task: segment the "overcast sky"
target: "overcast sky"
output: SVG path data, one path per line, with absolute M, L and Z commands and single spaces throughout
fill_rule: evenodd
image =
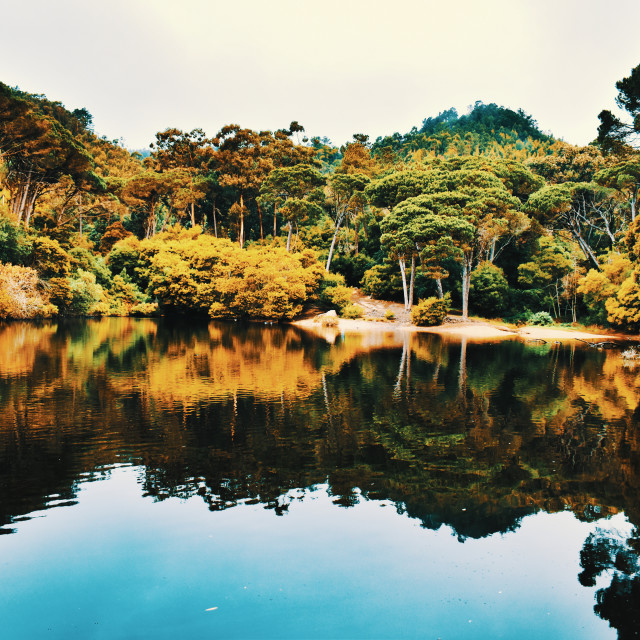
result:
M 225 124 L 235 123 L 254 129 L 278 129 L 297 119 L 310 135 L 326 136 L 339 145 L 359 131 L 375 137 L 407 130 L 452 105 L 462 114 L 477 100 L 527 111 L 543 130 L 574 144 L 586 144 L 595 138 L 600 109 L 614 109 L 615 83 L 640 63 L 640 1 L 636 0 L 422 0 L 23 0 L 5 3 L 0 48 L 0 81 L 63 103 L 69 109 L 85 107 L 93 114 L 95 131 L 111 139 L 122 138 L 129 148 L 147 147 L 157 132 L 171 126 L 186 130 L 200 127 L 212 136 Z

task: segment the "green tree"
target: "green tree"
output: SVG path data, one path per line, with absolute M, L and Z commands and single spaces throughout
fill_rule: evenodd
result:
M 631 223 L 635 220 L 637 211 L 638 199 L 640 192 L 640 163 L 636 160 L 632 160 L 618 163 L 614 165 L 601 170 L 594 176 L 594 181 L 600 185 L 614 189 L 620 193 L 623 198 L 628 202 L 630 213 Z
M 531 195 L 526 207 L 533 216 L 538 218 L 541 224 L 549 226 L 554 229 L 568 232 L 579 245 L 587 260 L 598 271 L 600 266 L 596 253 L 598 249 L 614 248 L 624 236 L 626 222 L 620 214 L 619 208 L 611 190 L 593 183 L 568 183 L 548 185 Z
M 490 317 L 496 317 L 507 308 L 508 302 L 509 286 L 502 269 L 488 262 L 481 264 L 472 272 L 470 282 L 470 294 L 472 297 L 474 307 L 483 314 Z
M 614 151 L 624 153 L 631 147 L 637 147 L 640 130 L 640 64 L 632 69 L 630 75 L 616 82 L 617 96 L 615 100 L 618 107 L 626 111 L 631 118 L 631 122 L 624 122 L 608 110 L 601 111 L 599 115 L 600 124 L 598 128 L 598 142 L 605 151 Z
M 329 272 L 340 227 L 349 215 L 355 215 L 363 210 L 366 203 L 365 189 L 370 180 L 369 176 L 359 173 L 336 173 L 329 182 L 330 200 L 334 210 L 334 219 L 335 229 L 330 247 L 325 270 Z
M 327 182 L 317 169 L 309 165 L 300 164 L 289 167 L 274 168 L 269 174 L 260 189 L 262 201 L 273 203 L 274 211 L 279 208 L 281 213 L 288 224 L 288 233 L 286 249 L 290 251 L 292 232 L 294 226 L 320 217 L 323 212 L 321 204 L 324 200 L 324 194 L 321 187 Z

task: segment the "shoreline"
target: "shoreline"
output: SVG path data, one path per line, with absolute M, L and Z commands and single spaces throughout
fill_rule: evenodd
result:
M 607 334 L 549 327 L 535 326 L 526 326 L 516 329 L 480 321 L 456 321 L 432 327 L 420 327 L 406 323 L 389 322 L 360 319 L 355 320 L 336 317 L 337 327 L 323 327 L 314 317 L 294 321 L 290 324 L 326 337 L 330 333 L 338 334 L 391 333 L 431 333 L 446 336 L 481 340 L 518 339 L 526 341 L 564 342 L 573 340 L 582 341 L 601 341 L 620 342 L 626 340 L 633 340 L 637 337 L 618 334 Z

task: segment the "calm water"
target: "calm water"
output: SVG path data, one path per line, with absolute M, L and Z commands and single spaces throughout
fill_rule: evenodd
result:
M 95 321 L 0 325 L 0 534 L 0 636 L 13 639 L 216 638 L 633 638 L 640 630 L 640 368 L 626 365 L 617 351 L 600 351 L 584 346 L 538 345 L 513 341 L 475 343 L 426 335 L 379 334 L 313 337 L 293 328 L 215 324 L 180 324 L 143 319 L 106 319 Z

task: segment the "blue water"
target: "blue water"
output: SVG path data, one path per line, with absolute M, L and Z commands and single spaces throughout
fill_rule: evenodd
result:
M 638 614 L 637 491 L 640 442 L 636 411 L 638 372 L 622 365 L 617 354 L 565 346 L 544 350 L 512 342 L 473 345 L 430 337 L 388 337 L 372 346 L 348 336 L 331 344 L 289 329 L 206 326 L 200 329 L 118 318 L 94 323 L 0 327 L 0 440 L 0 576 L 0 637 L 13 640 L 56 639 L 269 638 L 600 639 L 633 636 Z
M 82 485 L 76 506 L 56 509 L 16 526 L 18 534 L 2 538 L 0 619 L 10 638 L 448 638 L 615 638 L 607 624 L 593 615 L 593 589 L 582 588 L 577 581 L 580 546 L 596 525 L 578 522 L 571 513 L 542 514 L 526 517 L 517 531 L 460 543 L 449 527 L 428 531 L 387 502 L 362 501 L 350 510 L 334 505 L 325 485 L 294 491 L 289 496 L 293 501 L 286 518 L 258 505 L 242 505 L 212 515 L 200 499 L 170 499 L 158 504 L 141 496 L 138 468 L 114 468 L 107 480 Z M 617 516 L 605 522 L 608 528 L 630 529 L 624 517 Z

